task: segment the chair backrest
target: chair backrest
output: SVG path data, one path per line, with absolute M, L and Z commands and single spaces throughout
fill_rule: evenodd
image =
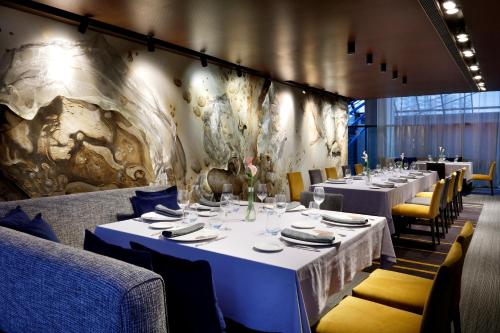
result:
M 320 169 L 312 169 L 314 170 L 309 170 L 309 174 L 310 180 L 311 185 L 316 184 L 322 183 L 323 181 L 323 179 L 322 174 Z
M 325 168 L 325 172 L 327 180 L 328 179 L 336 179 L 338 178 L 338 174 L 336 168 L 334 167 L 328 167 L 330 168 Z
M 450 332 L 450 315 L 456 291 L 461 278 L 461 267 L 463 264 L 463 253 L 461 244 L 458 242 L 454 242 L 445 260 L 439 269 L 436 275 L 428 298 L 424 306 L 422 320 L 420 330 L 421 333 L 428 332 Z
M 343 211 L 343 195 L 339 194 L 325 193 L 325 199 L 320 206 L 320 209 L 326 210 L 337 211 Z M 300 194 L 300 201 L 303 206 L 308 207 L 310 201 L 314 201 L 314 193 L 312 192 L 305 191 Z
M 455 173 L 457 172 L 453 172 L 450 176 L 451 177 L 448 189 L 447 199 L 447 203 L 451 203 L 453 199 L 453 190 L 455 183 L 457 174 Z
M 436 185 L 431 198 L 431 202 L 429 208 L 429 210 L 432 216 L 435 217 L 439 214 L 440 202 L 443 189 L 445 183 L 444 179 L 441 179 Z
M 354 167 L 356 176 L 357 175 L 359 175 L 363 173 L 363 165 L 361 164 L 355 164 Z
M 350 169 L 349 165 L 344 165 L 342 166 L 341 166 L 343 174 L 343 177 L 347 176 L 346 175 L 346 170 Z
M 453 194 L 455 197 L 458 193 L 458 185 L 460 181 L 462 172 L 461 168 L 460 170 L 455 171 L 457 175 L 456 176 L 453 188 Z
M 462 228 L 460 233 L 457 237 L 457 241 L 461 243 L 463 248 L 464 256 L 465 256 L 467 252 L 474 232 L 474 228 L 473 224 L 469 221 L 467 221 Z
M 443 210 L 446 208 L 447 204 L 448 189 L 450 184 L 451 177 L 449 176 L 444 179 L 444 181 L 445 181 L 441 195 L 440 204 L 440 209 Z
M 437 171 L 439 179 L 444 179 L 446 175 L 445 168 L 445 164 L 443 163 L 428 162 L 427 164 L 426 162 L 426 169 L 429 170 L 433 171 Z
M 496 166 L 496 161 L 492 161 L 490 164 L 489 171 L 489 176 L 492 180 L 493 179 Z
M 291 201 L 299 201 L 300 199 L 300 193 L 304 191 L 304 185 L 302 177 L 301 172 L 289 172 L 291 173 L 287 173 L 287 177 L 289 185 L 290 193 L 290 197 Z
M 457 192 L 461 193 L 463 188 L 463 182 L 466 170 L 466 169 L 464 166 L 462 169 L 461 167 L 461 172 L 460 177 L 458 181 L 457 190 Z

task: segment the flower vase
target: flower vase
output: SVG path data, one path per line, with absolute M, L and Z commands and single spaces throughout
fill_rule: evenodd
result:
M 368 168 L 366 168 L 366 177 L 365 181 L 367 185 L 371 185 L 372 181 L 372 177 L 370 171 L 370 169 Z
M 250 222 L 251 222 L 255 221 L 256 217 L 256 211 L 254 205 L 254 187 L 249 185 L 248 190 L 248 205 L 246 209 L 245 217 L 245 221 Z

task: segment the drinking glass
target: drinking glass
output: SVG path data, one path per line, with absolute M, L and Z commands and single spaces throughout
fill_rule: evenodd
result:
M 221 199 L 222 201 L 222 197 L 226 196 L 228 199 L 229 200 L 230 200 L 230 196 L 234 193 L 233 192 L 232 184 L 228 184 L 223 184 L 223 186 L 221 195 Z
M 221 210 L 224 214 L 224 216 L 226 220 L 228 219 L 228 215 L 231 210 L 231 201 L 229 196 L 227 195 L 222 195 L 220 203 L 220 206 Z
M 285 194 L 277 194 L 276 197 L 276 210 L 280 218 L 282 217 L 283 213 L 285 213 L 287 206 L 287 202 Z
M 277 217 L 276 204 L 276 198 L 274 197 L 267 197 L 265 200 L 265 204 L 264 208 L 266 212 L 266 217 L 265 230 L 268 235 L 272 235 L 273 236 L 277 235 L 280 230 L 279 222 Z
M 256 189 L 257 191 L 257 196 L 262 204 L 264 201 L 267 196 L 267 184 L 258 184 Z
M 179 206 L 182 210 L 182 217 L 184 223 L 185 215 L 185 209 L 189 204 L 189 193 L 187 190 L 183 189 L 179 190 L 178 191 L 177 198 L 177 202 Z
M 190 204 L 187 208 L 187 222 L 190 223 L 196 223 L 198 219 L 198 212 L 196 208 L 195 208 L 191 205 Z
M 210 219 L 209 220 L 209 224 L 211 228 L 215 230 L 219 230 L 221 228 L 222 224 L 222 220 L 218 217 L 214 217 Z
M 319 222 L 321 219 L 320 211 L 319 210 L 319 206 L 316 202 L 313 201 L 309 202 L 308 211 L 308 218 L 314 222 Z
M 324 189 L 323 187 L 315 186 L 314 189 L 314 193 L 313 198 L 314 196 L 314 200 L 320 207 L 321 203 L 325 200 L 325 194 Z
M 232 213 L 236 216 L 238 215 L 240 208 L 239 199 L 240 199 L 238 195 L 234 195 L 234 193 L 231 197 L 231 213 Z
M 345 176 L 346 178 L 350 178 L 351 176 L 351 172 L 350 168 L 347 168 L 345 171 Z
M 433 161 L 432 155 L 429 154 L 427 157 L 428 157 L 428 161 L 431 162 Z
M 407 162 L 406 161 L 403 165 L 403 169 L 406 170 L 408 170 L 408 166 L 409 167 Z

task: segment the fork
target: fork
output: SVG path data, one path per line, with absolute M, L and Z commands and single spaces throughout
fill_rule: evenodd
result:
M 226 238 L 227 236 L 228 235 L 224 235 L 208 241 L 200 243 L 193 245 L 196 247 L 198 247 L 212 243 Z

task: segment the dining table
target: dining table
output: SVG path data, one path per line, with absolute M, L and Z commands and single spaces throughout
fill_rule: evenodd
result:
M 445 175 L 448 176 L 452 173 L 464 167 L 466 168 L 464 176 L 464 179 L 470 180 L 472 179 L 473 169 L 473 162 L 462 161 L 462 162 L 447 161 L 441 162 L 419 161 L 415 162 L 419 170 L 425 170 L 427 167 L 427 163 L 444 163 L 445 167 Z
M 394 172 L 381 176 L 372 176 L 370 184 L 366 182 L 366 177 L 362 176 L 357 176 L 345 179 L 344 183 L 337 181 L 326 181 L 322 183 L 314 184 L 310 186 L 310 191 L 313 192 L 315 187 L 323 187 L 326 193 L 334 193 L 343 195 L 343 211 L 348 212 L 378 216 L 382 216 L 386 218 L 391 235 L 395 233 L 395 228 L 392 216 L 392 207 L 398 204 L 403 203 L 413 198 L 417 193 L 428 190 L 438 179 L 437 172 L 433 171 L 416 176 L 414 179 L 407 179 L 404 183 L 390 182 L 390 178 L 399 178 L 403 175 L 409 175 L 410 171 L 404 170 L 401 172 Z M 377 183 L 388 184 L 393 184 L 394 187 L 390 188 L 376 186 Z
M 153 228 L 153 224 L 138 218 L 96 226 L 95 234 L 103 240 L 118 246 L 129 248 L 131 240 L 162 253 L 189 260 L 206 260 L 210 263 L 218 303 L 225 316 L 252 329 L 267 332 L 311 332 L 311 326 L 318 321 L 329 297 L 338 292 L 359 272 L 373 264 L 374 260 L 383 256 L 394 261 L 396 257 L 386 217 L 333 212 L 342 216 L 367 219 L 365 225 L 356 227 L 332 225 L 306 215 L 308 210 L 286 212 L 280 217 L 267 214 L 257 203 L 257 219 L 251 222 L 244 220 L 245 205 L 225 218 L 221 213 L 214 217 L 198 217 L 196 221 L 205 223 L 204 231 L 215 233 L 215 238 L 199 241 L 178 241 L 174 238 L 165 238 L 160 230 Z M 281 230 L 293 228 L 306 222 L 319 232 L 334 232 L 336 242 L 331 246 L 307 246 L 283 241 L 283 237 L 265 232 L 270 218 L 276 218 Z M 273 244 L 282 249 L 275 252 L 262 252 L 262 244 Z M 222 225 L 218 230 L 210 227 L 216 219 L 222 220 Z M 177 226 L 186 224 L 177 221 Z

